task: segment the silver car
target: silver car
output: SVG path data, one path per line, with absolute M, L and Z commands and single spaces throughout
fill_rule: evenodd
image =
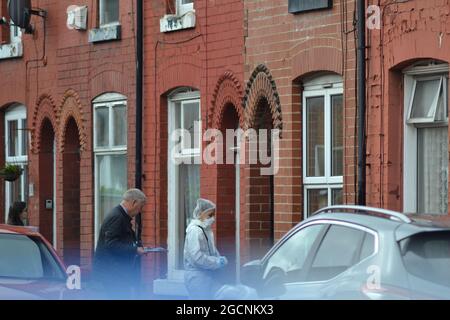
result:
M 251 299 L 413 299 L 450 299 L 450 225 L 390 211 L 366 207 L 350 206 L 333 206 L 321 210 L 295 227 L 276 244 L 261 260 L 250 262 L 243 267 L 241 280 L 243 285 L 222 288 L 221 293 L 240 291 L 238 298 Z M 246 296 L 241 293 L 253 292 L 253 296 Z

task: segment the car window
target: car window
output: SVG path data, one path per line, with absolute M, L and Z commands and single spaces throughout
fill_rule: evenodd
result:
M 365 233 L 365 236 L 361 250 L 361 252 L 359 260 L 360 261 L 365 259 L 373 254 L 375 250 L 375 236 L 369 233 Z
M 330 279 L 345 271 L 355 263 L 357 262 L 357 259 L 360 252 L 361 245 L 365 232 L 355 229 L 338 225 L 332 225 L 327 232 L 321 244 L 313 261 L 312 266 L 308 273 L 307 281 L 322 281 Z
M 23 235 L 9 234 L 0 234 L 0 277 L 24 279 L 31 279 L 54 278 L 62 279 L 63 275 L 57 263 L 52 256 L 45 245 L 40 239 Z
M 277 271 L 283 271 L 287 277 L 286 282 L 293 282 L 300 281 L 300 275 L 310 251 L 324 226 L 323 223 L 319 225 L 313 225 L 302 229 L 297 232 L 281 245 L 273 255 L 269 259 L 264 270 L 264 280 L 270 274 Z
M 450 265 L 450 232 L 429 232 L 414 235 L 400 242 L 404 263 L 406 268 L 409 273 L 417 277 L 430 282 L 450 287 L 450 279 L 449 275 Z M 412 282 L 413 289 L 422 289 L 419 287 L 414 287 L 416 283 Z

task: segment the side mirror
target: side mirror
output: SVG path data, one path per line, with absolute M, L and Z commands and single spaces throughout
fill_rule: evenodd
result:
M 257 289 L 261 287 L 262 285 L 262 275 L 263 277 L 262 270 L 262 265 L 260 260 L 256 260 L 245 264 L 242 268 L 241 277 L 241 281 L 244 285 Z
M 287 280 L 287 276 L 284 270 L 278 267 L 272 267 L 268 274 L 265 278 L 260 294 L 264 297 L 277 297 L 282 295 L 286 293 L 286 289 L 285 284 Z

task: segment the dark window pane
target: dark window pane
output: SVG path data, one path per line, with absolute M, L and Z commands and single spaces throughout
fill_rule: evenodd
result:
M 294 13 L 306 11 L 319 9 L 332 8 L 333 2 L 332 4 L 332 0 L 289 0 L 289 11 L 290 13 Z
M 12 157 L 19 156 L 19 134 L 18 123 L 17 119 L 12 121 L 8 121 L 8 156 Z
M 325 152 L 324 148 L 325 138 L 325 122 L 324 97 L 316 97 L 312 98 L 308 98 L 306 102 L 307 118 L 307 177 L 321 177 L 325 175 Z
M 409 273 L 424 280 L 450 287 L 450 279 L 449 275 L 450 265 L 450 232 L 428 232 L 414 235 L 402 241 L 400 244 L 402 251 L 403 259 L 406 268 Z M 413 278 L 411 278 L 412 289 L 424 289 L 423 282 L 417 281 Z
M 114 23 L 119 21 L 119 0 L 100 0 L 100 25 L 106 25 L 104 24 Z
M 343 190 L 341 189 L 333 189 L 332 192 L 332 205 L 339 205 L 343 204 Z
M 343 153 L 344 149 L 343 128 L 343 95 L 338 95 L 331 98 L 332 116 L 332 157 L 331 161 L 332 165 L 332 176 L 343 176 L 343 163 L 344 157 Z
M 22 139 L 22 147 L 21 154 L 22 156 L 26 156 L 27 154 L 27 149 L 28 133 L 25 119 L 22 119 L 22 127 L 21 131 Z
M 412 110 L 411 118 L 433 118 L 432 109 L 433 102 L 437 95 L 440 88 L 441 79 L 435 79 L 437 80 L 417 81 L 416 86 L 413 103 Z
M 316 225 L 307 227 L 299 231 L 291 237 L 271 256 L 266 265 L 264 273 L 264 278 L 267 278 L 271 272 L 275 272 L 281 269 L 288 277 L 288 282 L 300 281 L 300 274 L 304 266 L 306 260 L 312 248 L 324 225 Z
M 127 155 L 121 155 L 101 155 L 97 156 L 97 171 L 98 203 L 98 222 L 102 223 L 107 213 L 121 201 L 123 193 L 127 190 Z
M 114 134 L 113 137 L 114 141 L 113 142 L 114 146 L 127 146 L 127 111 L 125 105 L 115 105 L 113 108 L 113 130 Z
M 326 189 L 310 189 L 312 190 L 308 190 L 308 196 L 307 194 L 308 200 L 308 215 L 310 215 L 316 211 L 320 209 L 328 206 L 328 190 Z
M 183 128 L 188 131 L 191 139 L 184 138 L 183 149 L 196 149 L 200 147 L 198 141 L 195 141 L 195 128 L 196 124 L 199 125 L 200 118 L 199 111 L 199 104 L 200 103 L 196 102 L 183 103 Z M 201 133 L 197 132 L 199 138 L 200 134 Z
M 374 253 L 375 247 L 375 238 L 372 234 L 366 233 L 365 237 L 361 251 L 360 257 L 360 261 L 370 256 Z
M 335 225 L 331 226 L 322 243 L 313 262 L 311 270 L 308 276 L 308 281 L 318 281 L 331 279 L 351 267 L 354 262 L 356 262 L 359 251 L 359 245 L 365 232 L 356 229 Z
M 109 145 L 109 108 L 105 107 L 97 107 L 95 113 L 96 111 L 96 126 L 95 130 L 96 142 L 96 147 L 108 147 Z

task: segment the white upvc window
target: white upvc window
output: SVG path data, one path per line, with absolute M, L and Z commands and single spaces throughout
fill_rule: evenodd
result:
M 447 214 L 448 209 L 448 84 L 448 64 L 428 64 L 409 68 L 404 71 L 404 101 L 405 105 L 404 111 L 404 211 L 413 213 L 426 214 Z
M 102 223 L 109 211 L 120 203 L 123 195 L 127 188 L 127 101 L 125 96 L 113 93 L 109 93 L 101 96 L 93 101 L 94 115 L 94 143 L 95 165 L 94 173 L 95 181 L 95 235 L 97 241 Z
M 343 166 L 344 162 L 343 127 L 343 110 L 344 110 L 342 81 L 340 77 L 330 75 L 319 77 L 304 83 L 303 100 L 303 165 L 304 187 L 304 209 L 306 217 L 323 207 L 336 204 L 343 204 Z
M 0 59 L 6 59 L 20 57 L 23 55 L 22 34 L 22 32 L 19 28 L 15 26 L 11 26 L 10 29 L 10 36 L 9 43 L 7 43 L 0 45 Z
M 201 146 L 201 118 L 200 93 L 197 91 L 188 91 L 170 95 L 168 104 L 169 110 L 168 132 L 169 136 L 168 149 L 168 216 L 169 220 L 168 229 L 169 252 L 168 261 L 168 278 L 171 280 L 183 280 L 183 253 L 186 227 L 192 219 L 192 215 L 197 200 L 200 196 L 200 168 Z M 173 141 L 173 133 L 180 129 L 185 131 L 186 134 L 179 134 L 180 139 Z
M 183 15 L 186 13 L 194 10 L 194 0 L 176 0 L 177 2 L 177 10 L 178 15 Z
M 27 154 L 28 134 L 26 121 L 26 108 L 22 105 L 17 105 L 7 109 L 5 116 L 5 163 L 8 164 L 20 166 L 23 170 L 23 172 L 19 179 L 13 182 L 5 182 L 5 200 L 6 220 L 7 222 L 9 209 L 12 204 L 17 201 L 27 202 L 28 194 L 28 158 Z
M 119 4 L 119 0 L 100 0 L 99 3 L 99 19 L 100 27 L 105 26 L 115 25 L 119 24 L 119 11 L 120 13 Z

